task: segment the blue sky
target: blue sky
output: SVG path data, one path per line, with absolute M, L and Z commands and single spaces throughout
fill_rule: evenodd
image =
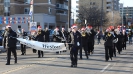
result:
M 124 3 L 124 7 L 128 7 L 126 6 L 131 7 L 132 6 L 133 8 L 133 0 L 120 0 L 120 3 Z

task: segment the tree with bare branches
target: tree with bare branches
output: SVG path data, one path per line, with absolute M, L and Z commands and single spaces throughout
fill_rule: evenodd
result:
M 106 15 L 106 16 L 108 20 L 107 22 L 106 20 L 106 25 L 110 25 L 115 26 L 119 25 L 121 22 L 121 17 L 119 12 L 118 11 L 114 11 L 112 12 L 108 12 Z
M 82 22 L 82 24 L 86 24 L 84 23 L 86 19 L 87 20 L 87 24 L 89 24 L 96 28 L 97 26 L 98 28 L 99 30 L 99 26 L 104 26 L 104 22 L 108 21 L 107 20 L 106 18 L 106 14 L 103 10 L 102 12 L 101 9 L 99 9 L 96 5 L 88 8 L 86 5 L 80 5 L 79 8 L 79 18 Z M 102 17 L 102 18 L 101 19 L 101 17 Z

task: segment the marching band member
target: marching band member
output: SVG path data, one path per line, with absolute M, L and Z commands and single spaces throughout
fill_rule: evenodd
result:
M 6 26 L 4 33 L 2 34 L 3 40 L 2 41 L 2 45 L 4 48 L 5 50 L 6 46 L 6 38 L 8 34 L 7 28 Z
M 110 28 L 105 31 L 107 31 L 105 35 L 105 44 L 104 42 L 105 50 L 105 60 L 108 61 L 110 57 L 111 61 L 112 60 L 113 54 L 113 48 L 112 50 L 114 36 L 110 33 L 111 29 Z
M 20 55 L 26 55 L 26 45 L 21 44 L 21 50 L 22 54 Z M 26 40 L 27 33 L 23 30 L 25 29 L 22 29 L 22 33 L 21 34 L 24 40 L 25 38 Z
M 78 56 L 77 58 L 79 46 L 81 45 L 81 35 L 79 31 L 78 33 L 78 30 L 77 25 L 74 25 L 70 28 L 72 28 L 72 32 L 70 33 L 70 37 L 69 38 L 71 42 L 69 43 L 72 44 L 72 47 L 70 51 L 71 65 L 71 67 L 77 67 L 77 62 L 78 58 L 77 60 Z
M 63 42 L 66 48 L 67 37 L 68 33 L 66 32 L 64 28 L 63 27 L 61 32 L 62 40 L 62 44 Z M 66 52 L 66 51 L 67 50 L 63 51 Z
M 67 42 L 70 43 L 72 41 L 68 38 L 70 38 L 70 34 L 72 33 L 72 29 L 70 28 L 69 27 L 68 34 L 67 39 L 68 37 Z M 70 50 L 72 46 L 72 44 L 68 44 L 68 49 Z
M 87 30 L 88 38 L 88 52 L 89 56 L 91 52 L 92 55 L 94 51 L 94 37 L 96 34 L 94 30 L 93 31 L 92 26 L 88 26 L 86 32 Z
M 44 42 L 44 35 L 45 35 L 43 30 L 42 30 L 41 26 L 38 26 L 38 30 L 37 35 L 35 39 L 35 40 L 40 42 Z M 45 56 L 44 55 L 43 51 L 38 50 L 38 58 Z
M 123 44 L 123 51 L 125 49 L 126 51 L 126 43 L 128 39 L 127 34 L 125 30 L 123 30 L 123 41 L 122 46 Z
M 46 26 L 46 29 L 44 30 L 45 34 L 45 42 L 49 42 L 50 41 L 49 34 L 50 36 L 50 32 Z
M 61 42 L 61 33 L 57 27 L 56 27 L 54 31 L 53 37 L 53 41 L 56 42 Z
M 66 43 L 67 37 L 67 33 L 63 27 L 61 33 L 62 39 L 62 43 Z M 66 46 L 66 45 L 65 44 L 65 46 Z
M 15 32 L 12 30 L 10 25 L 7 26 L 7 30 L 8 34 L 7 32 L 6 42 L 7 54 L 7 61 L 6 65 L 10 65 L 11 51 L 13 53 L 15 61 L 16 64 L 17 62 L 17 57 L 16 48 L 17 38 L 16 40 L 17 35 L 16 32 Z
M 120 27 L 118 26 L 117 30 L 117 34 L 116 32 L 118 40 L 117 44 L 117 48 L 119 55 L 121 51 L 122 53 L 122 38 L 123 36 L 121 30 L 120 32 Z
M 112 32 L 111 32 L 114 37 L 113 44 L 113 54 L 116 58 L 116 47 L 118 40 L 118 38 L 115 30 L 114 27 L 110 29 L 112 29 Z
M 82 42 L 81 42 L 83 50 L 84 48 L 86 58 L 88 59 L 88 50 L 87 52 L 88 48 L 87 43 L 88 43 L 87 38 L 88 40 L 88 34 L 86 32 L 84 26 L 81 30 L 81 38 Z M 82 48 L 80 52 L 81 54 L 81 59 L 82 57 Z
M 61 35 L 61 31 L 58 31 L 60 30 L 56 27 L 54 31 L 53 37 L 53 41 L 56 42 L 61 42 L 61 38 L 62 40 Z M 60 50 L 59 52 L 55 52 L 58 54 L 62 53 L 61 52 Z
M 37 33 L 37 31 L 32 32 L 32 34 L 33 35 L 29 36 L 29 40 L 35 40 Z M 35 49 L 33 49 L 33 53 L 36 53 L 38 51 Z

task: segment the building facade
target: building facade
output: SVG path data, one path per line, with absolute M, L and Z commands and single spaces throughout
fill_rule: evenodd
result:
M 68 18 L 68 0 L 34 0 L 34 21 L 38 23 L 36 24 L 42 26 L 43 30 L 45 27 L 49 27 L 50 29 L 54 29 L 55 27 L 59 27 L 59 28 L 63 27 L 67 28 L 68 21 L 67 16 Z M 30 0 L 10 0 L 10 8 L 9 10 L 10 16 L 15 17 L 29 17 L 30 15 L 29 16 L 30 6 Z M 28 25 L 28 23 L 24 24 L 20 24 L 22 23 L 18 24 L 15 24 L 17 25 L 11 24 L 13 26 L 22 26 L 22 28 L 27 28 Z M 3 0 L 2 1 L 0 4 L 0 7 L 5 8 L 4 5 Z M 5 24 L 2 25 L 5 26 Z M 1 8 L 0 11 L 2 10 Z M 1 16 L 3 16 L 2 14 Z M 29 29 L 25 29 L 27 30 Z
M 122 17 L 122 13 L 123 15 L 124 16 L 128 18 L 128 19 L 132 19 L 133 15 L 133 7 L 122 7 L 124 8 L 120 8 L 120 13 Z
M 119 9 L 119 0 L 85 0 L 83 1 L 84 0 L 79 0 L 79 4 L 80 6 L 84 5 L 88 7 L 88 8 L 93 7 L 98 7 L 100 10 L 102 7 L 102 3 L 103 5 L 103 10 L 106 12 L 111 12 L 113 10 L 118 11 Z M 103 3 L 101 2 L 103 1 Z

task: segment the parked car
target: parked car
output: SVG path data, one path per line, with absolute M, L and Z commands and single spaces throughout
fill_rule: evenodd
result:
M 0 30 L 0 47 L 2 44 L 2 39 L 3 39 L 2 35 L 4 32 L 4 30 Z

